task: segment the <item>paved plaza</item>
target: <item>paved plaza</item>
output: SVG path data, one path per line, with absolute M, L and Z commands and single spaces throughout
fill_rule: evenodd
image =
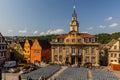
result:
M 45 67 L 44 67 L 38 70 L 31 72 L 32 73 L 22 74 L 25 75 L 27 78 L 28 74 L 30 76 L 31 74 L 31 78 L 35 78 L 36 77 L 35 73 L 36 74 L 39 76 L 41 75 L 37 74 L 38 72 L 39 73 L 43 76 L 47 78 L 47 80 L 56 80 L 54 79 L 59 80 L 120 80 L 120 71 L 112 71 L 105 69 L 99 69 L 93 68 L 95 69 L 82 68 L 84 67 L 76 68 L 64 66 L 59 66 L 61 67 L 57 66 L 58 67 L 54 66 L 47 66 Z M 20 74 L 18 73 L 2 73 L 2 80 L 19 80 L 19 78 L 18 78 Z M 53 71 L 51 74 L 52 69 Z M 47 75 L 47 76 L 44 75 L 48 74 Z M 23 80 L 28 80 L 26 79 L 25 79 Z

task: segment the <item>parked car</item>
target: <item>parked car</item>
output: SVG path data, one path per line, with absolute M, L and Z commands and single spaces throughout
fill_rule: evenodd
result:
M 24 69 L 19 72 L 20 74 L 24 74 L 30 72 L 26 69 Z
M 18 72 L 20 71 L 16 68 L 11 68 L 7 71 L 13 73 Z

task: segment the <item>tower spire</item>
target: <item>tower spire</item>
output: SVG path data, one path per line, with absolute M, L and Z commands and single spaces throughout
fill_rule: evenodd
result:
M 72 20 L 70 24 L 70 33 L 72 31 L 73 32 L 77 32 L 78 34 L 79 30 L 79 24 L 77 20 L 77 14 L 75 10 L 76 7 L 74 5 L 73 7 Z
M 77 17 L 76 10 L 75 12 L 76 6 L 74 4 L 73 8 L 73 12 L 72 16 L 73 16 Z

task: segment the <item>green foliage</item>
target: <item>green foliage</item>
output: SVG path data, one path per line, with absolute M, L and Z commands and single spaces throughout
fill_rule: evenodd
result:
M 120 32 L 116 32 L 111 34 L 105 33 L 103 33 L 95 35 L 97 38 L 98 36 L 98 42 L 104 44 L 108 43 L 109 42 L 113 39 L 118 39 L 120 36 Z
M 49 41 L 49 42 L 57 36 L 59 35 L 47 35 L 45 36 L 31 36 L 27 38 L 32 39 L 42 40 L 46 40 Z

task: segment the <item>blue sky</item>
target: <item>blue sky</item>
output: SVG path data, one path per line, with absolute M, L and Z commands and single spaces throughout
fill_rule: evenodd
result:
M 109 33 L 120 32 L 120 0 L 0 0 L 0 31 L 3 35 L 8 36 L 28 36 L 33 35 L 31 36 L 42 35 L 53 34 L 64 33 L 68 33 L 69 31 L 69 24 L 71 21 L 71 19 L 73 11 L 73 7 L 75 4 L 79 25 L 80 23 L 79 30 L 81 32 L 88 32 L 91 34 L 105 33 Z

